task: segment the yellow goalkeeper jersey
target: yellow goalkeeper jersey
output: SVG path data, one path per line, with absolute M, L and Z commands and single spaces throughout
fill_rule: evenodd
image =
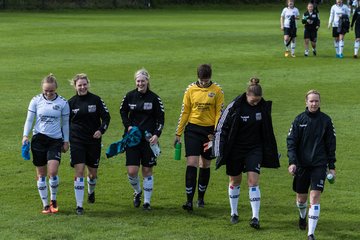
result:
M 202 126 L 216 126 L 223 108 L 224 102 L 224 94 L 220 86 L 216 83 L 212 82 L 210 86 L 205 88 L 199 87 L 195 81 L 194 83 L 190 84 L 185 91 L 183 101 L 181 112 L 176 131 L 176 135 L 181 136 L 187 123 L 190 123 Z

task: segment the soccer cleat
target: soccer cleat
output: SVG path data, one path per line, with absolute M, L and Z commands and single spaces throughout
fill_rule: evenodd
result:
M 299 217 L 299 223 L 298 223 L 300 231 L 301 230 L 306 230 L 307 225 L 306 218 L 303 218 Z
M 182 207 L 183 209 L 188 211 L 189 212 L 193 211 L 193 203 L 191 202 L 186 202 Z
M 295 54 L 291 54 L 291 57 L 295 58 L 297 56 Z
M 284 56 L 287 57 L 289 56 L 289 51 L 285 51 Z
M 51 213 L 50 206 L 48 205 L 44 207 L 42 211 L 43 214 L 50 214 Z
M 230 222 L 233 224 L 237 224 L 239 221 L 239 216 L 235 214 L 234 213 L 231 217 Z
M 344 58 L 343 54 L 339 54 L 339 58 L 342 58 L 340 59 Z
M 356 55 L 353 56 L 355 59 L 359 57 Z
M 142 192 L 136 193 L 135 191 L 134 194 L 134 199 L 133 201 L 134 207 L 138 208 L 140 206 L 141 202 L 141 198 Z
M 305 55 L 303 56 L 308 57 L 308 54 L 306 53 L 303 54 Z
M 150 211 L 151 209 L 150 203 L 144 203 L 143 206 L 143 210 Z
M 315 238 L 313 234 L 312 234 L 308 236 L 308 240 L 315 240 Z
M 204 208 L 205 203 L 203 199 L 198 199 L 197 203 L 197 207 L 202 208 Z
M 77 206 L 76 210 L 76 214 L 79 215 L 83 215 L 84 213 L 84 209 L 81 207 Z
M 336 58 L 340 58 L 340 55 L 338 54 L 336 54 Z
M 312 51 L 314 56 L 318 55 L 317 54 L 316 50 L 314 48 Z
M 50 209 L 52 213 L 57 213 L 58 212 L 58 208 L 57 201 L 55 200 L 51 200 Z
M 95 203 L 95 192 L 94 192 L 90 194 L 88 194 L 88 203 L 93 204 L 91 203 Z
M 260 224 L 258 219 L 254 217 L 254 219 L 253 217 L 250 221 L 250 225 L 252 228 L 259 229 L 260 228 Z

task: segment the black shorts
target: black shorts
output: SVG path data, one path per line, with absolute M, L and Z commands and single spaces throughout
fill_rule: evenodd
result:
M 72 167 L 77 164 L 83 163 L 90 167 L 94 168 L 98 168 L 99 166 L 101 151 L 101 143 L 91 144 L 87 144 L 76 142 L 71 142 L 70 145 L 70 163 Z
M 339 37 L 340 34 L 345 35 L 345 32 L 340 32 L 339 34 L 338 29 L 338 27 L 333 27 L 332 36 L 335 37 Z
M 284 26 L 284 35 L 288 35 L 290 37 L 296 37 L 297 35 L 297 27 L 295 30 L 294 29 L 292 34 L 290 28 L 285 28 Z
M 297 193 L 303 194 L 308 193 L 310 186 L 310 190 L 317 190 L 323 192 L 326 177 L 327 167 L 325 166 L 318 166 L 320 167 L 304 168 L 300 168 L 302 167 L 297 168 L 295 176 L 293 182 L 293 190 Z
M 232 176 L 237 176 L 241 174 L 243 172 L 255 172 L 259 174 L 260 174 L 260 169 L 263 156 L 263 152 L 262 147 L 256 147 L 248 151 L 244 152 L 238 151 L 234 151 L 229 155 L 230 157 L 226 164 L 226 171 L 227 175 Z
M 60 162 L 61 160 L 61 149 L 63 144 L 63 140 L 61 139 L 55 139 L 51 138 L 46 135 L 39 133 L 35 135 L 34 135 L 31 140 L 31 150 L 33 157 L 33 164 L 38 167 L 47 165 L 48 160 L 56 160 Z
M 145 167 L 151 167 L 156 166 L 157 162 L 156 161 L 157 159 L 154 155 L 150 147 L 150 143 L 145 140 L 142 140 L 139 145 L 132 147 L 130 147 L 126 149 L 126 166 L 140 166 L 140 164 Z
M 211 151 L 208 151 L 204 152 L 204 147 L 203 145 L 208 142 L 209 142 L 209 136 L 210 134 L 214 134 L 214 126 L 201 126 L 194 124 L 189 123 L 185 128 L 184 134 L 185 150 L 185 155 L 186 157 L 191 156 L 200 156 L 200 155 L 204 158 L 208 160 L 210 160 L 216 158 L 211 156 Z
M 360 25 L 358 28 L 356 25 L 355 30 L 355 38 L 360 38 Z
M 317 40 L 317 30 L 309 30 L 305 29 L 304 32 L 304 39 L 310 39 L 311 42 L 316 42 Z

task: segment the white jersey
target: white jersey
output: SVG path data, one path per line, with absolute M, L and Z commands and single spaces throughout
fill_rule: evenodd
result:
M 348 15 L 349 19 L 350 17 L 350 10 L 347 5 L 343 4 L 340 6 L 339 6 L 335 4 L 331 7 L 329 21 L 329 27 L 331 23 L 332 25 L 332 27 L 338 27 L 339 25 L 339 20 L 342 15 Z
M 285 7 L 287 8 L 284 8 L 281 14 L 281 18 L 282 16 L 284 20 L 284 27 L 286 28 L 290 28 L 290 20 L 291 16 L 299 17 L 300 15 L 299 10 L 295 7 L 291 8 Z M 296 22 L 296 26 L 297 28 L 297 24 Z
M 63 138 L 65 142 L 69 142 L 69 114 L 70 112 L 68 102 L 62 97 L 58 95 L 52 100 L 48 100 L 42 95 L 44 94 L 39 94 L 32 99 L 29 105 L 27 117 L 25 124 L 24 129 L 23 135 L 27 137 L 31 129 L 32 123 L 35 116 L 36 120 L 33 130 L 33 135 L 40 133 L 48 136 L 55 139 L 59 139 Z

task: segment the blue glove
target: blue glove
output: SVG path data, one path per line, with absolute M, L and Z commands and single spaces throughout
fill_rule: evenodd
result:
M 30 142 L 27 142 L 23 144 L 21 149 L 22 151 L 22 156 L 24 160 L 30 160 Z

